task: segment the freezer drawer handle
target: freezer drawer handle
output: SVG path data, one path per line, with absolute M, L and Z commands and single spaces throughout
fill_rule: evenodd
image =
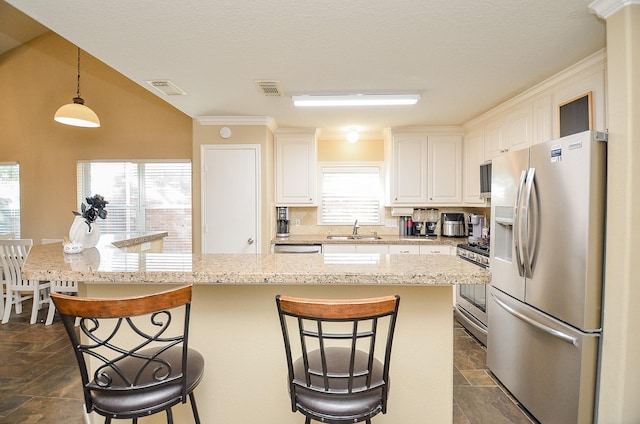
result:
M 497 304 L 509 313 L 519 319 L 535 327 L 540 330 L 560 339 L 565 342 L 572 344 L 577 347 L 578 346 L 578 342 L 577 338 L 573 337 L 562 332 L 549 327 L 542 324 L 518 312 L 509 306 L 499 299 L 492 293 L 491 294 L 492 297 Z

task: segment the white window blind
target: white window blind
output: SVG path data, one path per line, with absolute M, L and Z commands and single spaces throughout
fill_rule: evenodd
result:
M 192 237 L 191 163 L 184 161 L 167 162 L 161 161 L 153 161 L 133 162 L 79 162 L 77 167 L 78 181 L 78 205 L 94 194 L 100 194 L 109 202 L 107 206 L 108 215 L 106 220 L 99 219 L 96 221 L 103 233 L 115 234 L 150 231 L 167 231 L 168 235 L 164 240 L 164 252 L 192 252 Z
M 20 171 L 18 163 L 0 163 L 0 235 L 12 233 L 17 238 L 21 238 L 20 227 Z
M 383 195 L 380 166 L 332 165 L 320 165 L 320 181 L 321 187 L 319 223 L 327 225 L 352 225 L 356 219 L 359 224 L 380 225 L 381 221 L 383 204 Z

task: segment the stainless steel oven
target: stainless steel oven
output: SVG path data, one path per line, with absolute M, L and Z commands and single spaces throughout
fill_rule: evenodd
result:
M 471 285 L 460 285 L 456 286 L 456 297 L 455 316 L 458 322 L 486 346 L 488 330 L 487 289 L 486 285 Z M 457 256 L 484 268 L 489 268 L 489 246 L 485 244 L 471 243 L 469 244 L 457 244 Z

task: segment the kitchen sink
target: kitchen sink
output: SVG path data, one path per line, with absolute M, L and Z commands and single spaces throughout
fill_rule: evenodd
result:
M 360 235 L 329 235 L 328 234 L 327 239 L 332 240 L 380 240 L 381 238 L 380 236 L 376 236 L 370 235 L 372 236 Z

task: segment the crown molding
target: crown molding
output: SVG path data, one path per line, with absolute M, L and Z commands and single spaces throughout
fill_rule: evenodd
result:
M 590 12 L 601 18 L 606 20 L 621 9 L 627 6 L 634 5 L 640 5 L 640 0 L 594 0 L 588 7 Z
M 194 118 L 200 125 L 230 125 L 243 126 L 260 125 L 268 127 L 273 132 L 277 131 L 278 126 L 273 118 L 266 116 L 198 116 Z
M 598 72 L 606 68 L 606 48 L 603 48 L 575 64 L 559 72 L 499 105 L 470 120 L 463 124 L 466 131 L 470 128 L 481 124 L 486 121 L 509 111 L 518 106 L 539 96 L 541 96 L 552 91 L 560 85 L 565 84 L 569 81 L 581 78 L 594 72 Z

